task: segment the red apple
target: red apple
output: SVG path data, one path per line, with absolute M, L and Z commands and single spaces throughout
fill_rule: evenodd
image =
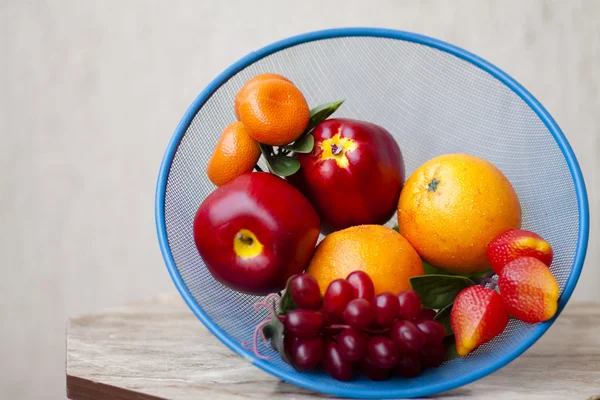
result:
M 301 164 L 300 170 L 287 179 L 306 195 L 321 217 L 324 232 L 344 229 L 351 226 L 365 224 L 382 224 L 391 218 L 395 211 L 404 181 L 404 164 L 401 150 L 392 135 L 382 127 L 369 122 L 347 119 L 329 119 L 317 125 L 311 133 L 315 138 L 314 150 L 308 154 L 296 154 L 295 156 Z
M 195 244 L 210 273 L 221 283 L 235 290 L 252 295 L 264 295 L 278 291 L 284 288 L 289 277 L 304 270 L 313 253 L 319 234 L 319 217 L 310 203 L 299 191 L 279 177 L 268 173 L 251 172 L 243 175 L 218 188 L 203 201 L 196 213 L 193 228 Z

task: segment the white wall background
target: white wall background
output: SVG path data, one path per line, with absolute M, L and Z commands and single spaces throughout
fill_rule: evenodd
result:
M 547 108 L 565 132 L 579 158 L 589 189 L 592 215 L 592 233 L 586 266 L 573 299 L 600 302 L 597 237 L 600 91 L 600 2 L 591 1 L 320 1 L 88 1 L 36 1 L 0 0 L 0 247 L 2 275 L 0 282 L 0 399 L 64 398 L 64 327 L 68 317 L 174 290 L 157 246 L 153 216 L 154 187 L 159 165 L 168 140 L 183 113 L 203 87 L 227 66 L 252 50 L 291 35 L 324 28 L 346 26 L 376 26 L 413 31 L 439 38 L 472 51 L 505 70 L 531 91 Z

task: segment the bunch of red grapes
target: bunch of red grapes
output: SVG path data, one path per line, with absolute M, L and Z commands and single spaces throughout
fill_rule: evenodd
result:
M 387 292 L 374 296 L 374 286 L 368 274 L 356 270 L 345 279 L 338 279 L 331 282 L 322 299 L 318 284 L 312 276 L 306 274 L 298 275 L 291 280 L 288 289 L 297 309 L 288 312 L 284 318 L 285 350 L 295 368 L 304 371 L 323 366 L 328 375 L 337 380 L 348 381 L 354 378 L 357 365 L 370 380 L 385 380 L 394 374 L 403 377 L 416 377 L 426 368 L 437 367 L 446 360 L 446 350 L 442 342 L 445 336 L 444 327 L 438 322 L 433 320 L 435 310 L 422 308 L 419 296 L 412 289 L 396 294 Z

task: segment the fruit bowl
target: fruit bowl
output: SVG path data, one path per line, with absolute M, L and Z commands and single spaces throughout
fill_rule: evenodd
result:
M 569 300 L 581 272 L 588 242 L 589 214 L 585 185 L 576 157 L 560 128 L 538 101 L 511 77 L 482 59 L 455 46 L 427 37 L 400 31 L 366 28 L 349 28 L 313 32 L 286 39 L 249 54 L 223 72 L 203 90 L 184 115 L 169 144 L 160 169 L 156 197 L 156 223 L 161 250 L 174 283 L 193 312 L 211 332 L 233 351 L 256 366 L 287 382 L 312 390 L 332 395 L 363 398 L 389 398 L 426 396 L 456 388 L 492 373 L 515 359 L 542 336 Z M 446 153 L 466 153 L 485 158 L 501 169 L 517 191 L 523 211 L 523 229 L 535 231 L 553 244 L 555 258 L 551 270 L 560 287 L 558 311 L 553 319 L 539 324 L 529 324 L 513 319 L 502 334 L 465 357 L 453 360 L 412 379 L 395 378 L 381 382 L 369 381 L 365 376 L 350 382 L 336 381 L 321 371 L 302 373 L 295 370 L 266 346 L 261 348 L 261 353 L 272 358 L 263 360 L 241 344 L 252 337 L 254 329 L 268 315 L 266 310 L 256 312 L 252 305 L 262 298 L 236 292 L 218 283 L 207 270 L 194 245 L 192 226 L 197 207 L 215 188 L 206 176 L 206 164 L 222 130 L 235 118 L 232 105 L 237 91 L 251 77 L 268 71 L 288 76 L 303 92 L 309 104 L 319 104 L 339 97 L 347 100 L 336 115 L 372 121 L 386 128 L 402 147 L 407 175 L 428 159 Z M 394 226 L 393 218 L 387 225 Z

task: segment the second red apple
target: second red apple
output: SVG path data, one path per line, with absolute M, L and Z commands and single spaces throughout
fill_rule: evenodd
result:
M 326 233 L 362 224 L 382 224 L 391 218 L 395 211 L 404 180 L 404 164 L 401 150 L 392 135 L 382 127 L 369 122 L 347 119 L 329 119 L 319 124 L 311 133 L 315 138 L 314 150 L 308 154 L 296 154 L 295 156 L 301 164 L 300 170 L 287 179 L 307 196 L 321 217 L 322 223 L 322 231 Z

